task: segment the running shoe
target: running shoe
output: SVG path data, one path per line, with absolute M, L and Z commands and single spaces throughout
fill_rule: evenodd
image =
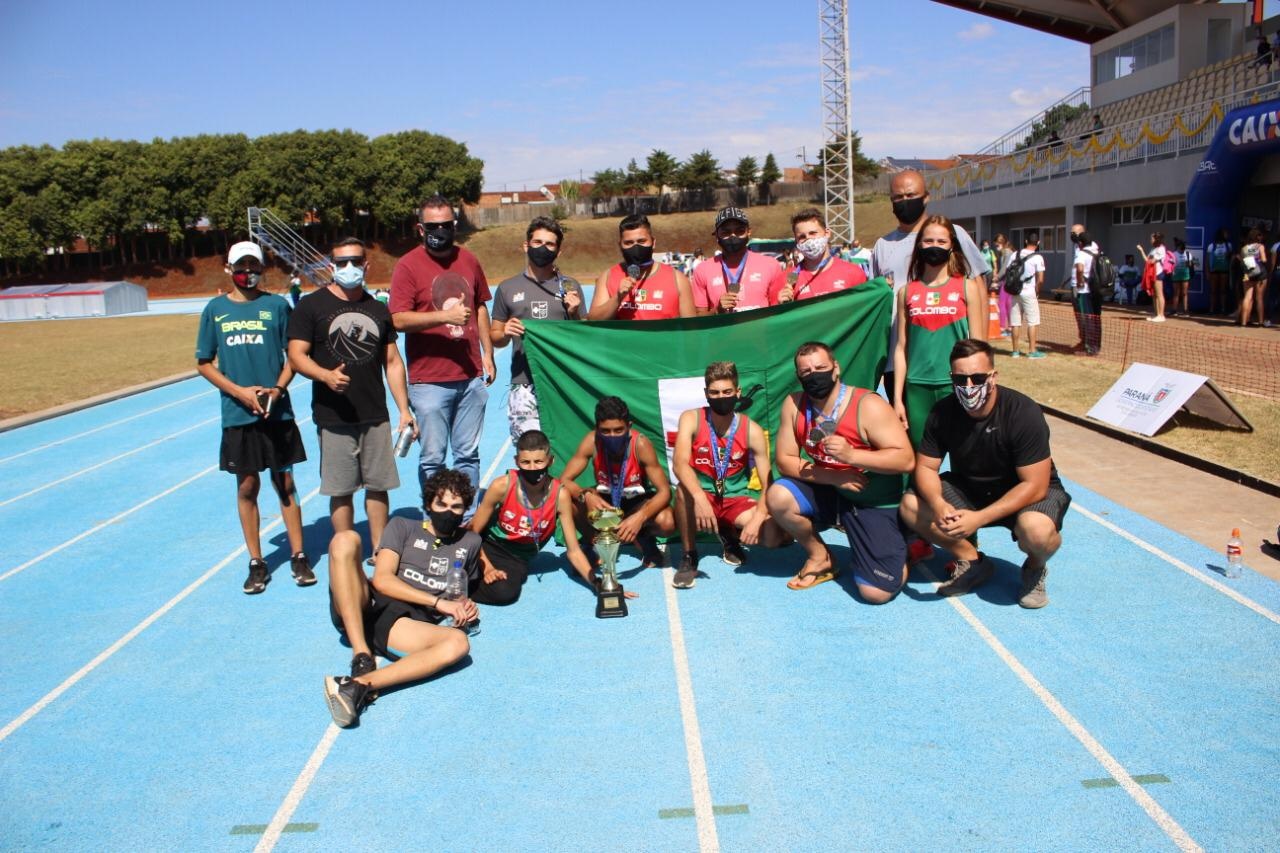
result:
M 1019 601 L 1020 606 L 1027 609 L 1041 609 L 1049 603 L 1045 586 L 1048 570 L 1046 565 L 1037 569 L 1029 567 L 1030 559 L 1022 565 L 1021 587 Z
M 1020 358 L 1022 357 L 1022 353 L 1020 351 L 1016 350 L 1011 353 L 1011 357 L 1014 358 Z
M 343 728 L 349 727 L 358 721 L 360 715 L 367 703 L 368 686 L 347 676 L 327 676 L 324 680 L 326 698 L 334 723 Z
M 744 564 L 747 560 L 747 556 L 739 540 L 735 537 L 726 537 L 722 536 L 721 541 L 723 549 L 723 560 L 727 565 L 736 567 Z
M 317 580 L 305 553 L 299 552 L 291 557 L 291 565 L 292 575 L 297 585 L 303 587 L 314 585 Z
M 664 545 L 660 544 L 654 536 L 643 535 L 636 538 L 641 552 L 642 557 L 641 568 L 661 568 L 667 566 L 667 558 Z
M 371 673 L 377 669 L 376 662 L 372 655 L 363 652 L 354 656 L 351 662 L 350 673 L 352 678 Z
M 270 576 L 266 562 L 261 559 L 251 559 L 249 565 L 249 572 L 243 586 L 244 594 L 258 594 L 263 592 L 270 580 Z
M 980 552 L 977 561 L 955 560 L 955 572 L 950 580 L 940 585 L 937 592 L 941 596 L 958 596 L 969 592 L 988 581 L 994 572 L 995 566 L 985 555 Z
M 1027 357 L 1033 359 L 1041 359 L 1046 357 L 1046 353 L 1037 350 L 1027 354 Z
M 684 589 L 692 588 L 695 584 L 698 573 L 698 564 L 699 560 L 697 552 L 686 552 L 683 557 L 680 568 L 675 572 L 672 583 L 673 588 Z

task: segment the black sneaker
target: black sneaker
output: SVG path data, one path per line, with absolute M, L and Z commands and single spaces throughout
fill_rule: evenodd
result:
M 976 561 L 956 560 L 954 573 L 951 579 L 940 585 L 937 591 L 940 596 L 958 596 L 969 592 L 986 582 L 990 579 L 995 570 L 994 563 L 980 552 Z
M 695 585 L 698 572 L 698 564 L 699 560 L 697 552 L 686 552 L 683 557 L 680 568 L 675 572 L 672 584 L 673 588 L 684 589 L 691 588 Z
M 267 563 L 261 559 L 251 559 L 249 565 L 249 572 L 243 586 L 244 594 L 258 594 L 263 592 L 270 579 Z
M 359 719 L 359 715 L 367 704 L 368 686 L 347 676 L 331 676 L 324 679 L 324 685 L 326 698 L 334 723 L 340 727 L 350 727 Z
M 317 579 L 304 552 L 299 552 L 291 557 L 291 566 L 293 578 L 298 586 L 303 587 L 314 585 Z
M 664 546 L 660 545 L 655 536 L 641 536 L 636 539 L 642 554 L 641 568 L 661 568 L 667 566 L 667 557 Z
M 721 541 L 723 548 L 723 560 L 727 565 L 736 567 L 742 565 L 746 562 L 747 556 L 739 540 L 735 537 L 725 537 L 721 536 Z
M 377 668 L 375 659 L 370 654 L 364 653 L 359 653 L 352 658 L 350 672 L 351 677 L 354 678 L 374 672 Z

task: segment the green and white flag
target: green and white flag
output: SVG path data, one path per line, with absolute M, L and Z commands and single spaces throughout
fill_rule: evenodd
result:
M 793 359 L 796 349 L 807 341 L 819 341 L 831 347 L 841 368 L 843 382 L 875 390 L 884 371 L 893 291 L 883 279 L 874 279 L 857 287 L 818 298 L 734 314 L 645 322 L 621 321 L 581 322 L 526 321 L 524 344 L 536 386 L 542 428 L 550 438 L 558 470 L 573 453 L 584 434 L 594 428 L 594 408 L 600 398 L 614 394 L 628 403 L 637 428 L 670 454 L 680 412 L 705 405 L 703 374 L 708 363 L 732 360 L 738 367 L 745 412 L 772 434 L 776 431 L 785 395 L 799 390 Z M 592 476 L 588 468 L 583 483 Z

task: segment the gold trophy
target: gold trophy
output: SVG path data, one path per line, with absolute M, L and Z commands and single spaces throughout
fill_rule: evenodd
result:
M 597 592 L 596 617 L 601 618 L 624 617 L 628 614 L 624 591 L 617 578 L 616 566 L 620 542 L 615 530 L 622 520 L 622 514 L 620 510 L 610 508 L 591 512 L 589 518 L 597 533 L 595 540 L 595 548 L 600 557 L 601 577 Z

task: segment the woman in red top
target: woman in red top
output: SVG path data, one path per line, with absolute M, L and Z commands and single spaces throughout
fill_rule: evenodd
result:
M 696 311 L 691 286 L 686 275 L 671 267 L 653 260 L 655 243 L 649 221 L 645 215 L 631 215 L 619 222 L 619 245 L 623 260 L 599 275 L 591 305 L 587 320 L 656 320 L 696 316 Z

